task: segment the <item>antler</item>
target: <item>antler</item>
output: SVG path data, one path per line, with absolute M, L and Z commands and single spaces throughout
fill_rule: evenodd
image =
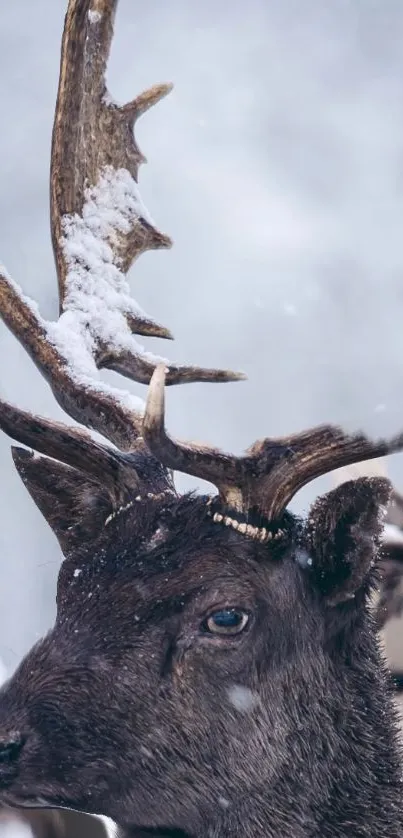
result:
M 159 364 L 151 379 L 143 426 L 143 435 L 150 449 L 165 466 L 209 481 L 217 487 L 224 506 L 246 513 L 253 509 L 259 510 L 269 521 L 277 519 L 299 489 L 316 477 L 346 465 L 397 452 L 403 449 L 403 433 L 390 440 L 369 441 L 363 434 L 349 435 L 334 426 L 321 426 L 298 434 L 276 439 L 266 439 L 257 442 L 241 457 L 226 454 L 216 449 L 181 443 L 171 438 L 165 430 L 165 419 L 164 388 L 166 373 L 165 365 Z
M 116 390 L 100 380 L 99 369 L 108 368 L 140 383 L 148 383 L 159 359 L 143 351 L 133 335 L 172 338 L 170 331 L 146 316 L 132 299 L 125 275 L 136 258 L 146 250 L 171 247 L 171 240 L 157 229 L 142 202 L 137 185 L 139 165 L 145 161 L 134 138 L 133 128 L 138 118 L 170 91 L 172 85 L 158 84 L 122 107 L 111 101 L 105 85 L 105 71 L 111 43 L 117 0 L 70 0 L 66 17 L 62 47 L 59 87 L 53 133 L 51 169 L 51 231 L 59 284 L 60 314 L 57 322 L 47 322 L 39 315 L 36 305 L 25 296 L 4 270 L 0 269 L 0 313 L 5 323 L 20 341 L 50 385 L 59 404 L 75 420 L 101 433 L 122 450 L 130 450 L 141 431 L 143 403 L 128 393 Z M 70 464 L 75 457 L 75 465 L 100 471 L 108 458 L 104 449 L 92 447 L 88 437 L 81 437 L 65 428 L 62 445 L 60 426 L 34 417 L 0 401 L 0 424 L 8 434 L 29 445 L 41 438 L 40 451 Z M 170 365 L 166 383 L 173 384 L 200 381 L 219 382 L 241 379 L 242 375 L 226 371 Z M 72 455 L 67 439 L 74 441 Z
M 122 107 L 111 101 L 105 86 L 105 70 L 111 42 L 117 0 L 70 0 L 64 29 L 59 87 L 52 143 L 51 188 L 52 236 L 59 282 L 60 314 L 57 323 L 47 323 L 5 272 L 0 273 L 0 311 L 5 322 L 23 344 L 50 385 L 59 404 L 77 421 L 100 432 L 123 451 L 136 449 L 142 433 L 151 451 L 167 466 L 215 482 L 224 505 L 244 511 L 256 508 L 269 518 L 277 518 L 299 488 L 316 477 L 341 466 L 402 450 L 403 436 L 372 443 L 363 435 L 350 436 L 328 425 L 289 437 L 257 442 L 240 459 L 212 449 L 178 443 L 167 436 L 164 426 L 164 385 L 197 381 L 229 381 L 243 378 L 241 373 L 170 365 L 141 351 L 134 334 L 171 338 L 169 331 L 145 316 L 131 299 L 125 273 L 141 252 L 171 245 L 170 239 L 158 231 L 142 203 L 137 186 L 138 168 L 143 160 L 132 131 L 137 118 L 169 91 L 170 85 L 157 85 Z M 80 432 L 37 418 L 0 402 L 0 424 L 8 434 L 52 457 L 109 480 L 112 493 L 121 480 L 129 480 L 126 459 Z M 106 367 L 145 384 L 152 380 L 144 422 L 140 400 L 106 385 L 99 378 L 99 370 Z

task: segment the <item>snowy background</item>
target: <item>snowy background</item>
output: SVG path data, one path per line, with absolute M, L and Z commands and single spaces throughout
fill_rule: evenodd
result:
M 283 434 L 328 420 L 378 435 L 392 434 L 403 426 L 403 234 L 403 5 L 397 0 L 341 0 L 327 5 L 321 0 L 251 0 L 248 9 L 229 0 L 196 2 L 120 0 L 108 84 L 113 97 L 123 102 L 156 81 L 174 81 L 176 90 L 139 123 L 136 136 L 150 163 L 139 171 L 142 196 L 157 225 L 174 238 L 174 249 L 143 255 L 129 274 L 134 295 L 147 312 L 174 331 L 175 344 L 149 340 L 146 346 L 175 360 L 246 371 L 249 382 L 229 385 L 190 385 L 168 391 L 168 427 L 179 436 L 209 441 L 239 453 L 259 436 Z M 2 9 L 0 28 L 0 98 L 2 118 L 0 137 L 0 259 L 49 319 L 57 315 L 57 291 L 48 225 L 48 167 L 65 0 L 15 0 Z M 0 509 L 0 658 L 11 672 L 25 651 L 53 622 L 56 575 L 61 561 L 57 543 L 14 472 L 7 438 L 0 437 L 1 500 Z M 52 418 L 62 415 L 36 371 L 15 340 L 0 326 L 0 396 Z M 317 491 L 330 486 L 327 477 L 305 490 L 295 499 L 294 508 L 302 512 Z M 403 491 L 403 455 L 389 460 L 389 473 Z M 142 395 L 145 388 L 125 381 L 124 387 Z

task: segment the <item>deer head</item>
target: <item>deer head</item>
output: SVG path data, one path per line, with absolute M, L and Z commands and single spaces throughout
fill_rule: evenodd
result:
M 403 435 L 375 443 L 330 426 L 256 443 L 240 458 L 209 447 L 175 441 L 164 428 L 164 386 L 192 381 L 235 381 L 241 374 L 174 365 L 140 352 L 134 334 L 171 338 L 169 331 L 145 316 L 131 300 L 125 274 L 136 257 L 145 250 L 170 246 L 170 239 L 158 231 L 141 202 L 136 180 L 142 157 L 132 133 L 136 119 L 170 90 L 160 84 L 122 107 L 110 101 L 104 78 L 117 0 L 70 0 L 64 30 L 59 88 L 52 144 L 51 187 L 52 236 L 60 293 L 60 318 L 48 324 L 5 272 L 0 277 L 0 307 L 3 319 L 28 351 L 68 415 L 106 438 L 102 443 L 81 428 L 68 428 L 0 402 L 0 425 L 7 434 L 38 453 L 14 447 L 13 460 L 26 486 L 59 540 L 64 557 L 58 580 L 56 626 L 32 649 L 0 694 L 0 803 L 21 807 L 65 807 L 110 816 L 131 835 L 305 836 L 363 834 L 367 828 L 380 838 L 401 831 L 400 767 L 395 722 L 368 604 L 381 530 L 380 513 L 388 504 L 390 488 L 384 477 L 345 483 L 315 503 L 306 521 L 299 521 L 286 510 L 295 493 L 308 481 L 336 468 L 403 449 Z M 103 367 L 150 386 L 144 412 L 132 397 L 106 386 L 98 376 Z M 215 496 L 177 495 L 172 475 L 175 469 L 210 481 L 218 490 Z

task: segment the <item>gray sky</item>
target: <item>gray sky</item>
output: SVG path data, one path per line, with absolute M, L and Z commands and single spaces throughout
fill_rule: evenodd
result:
M 175 344 L 149 341 L 148 346 L 176 360 L 245 370 L 250 381 L 232 385 L 193 385 L 168 391 L 168 427 L 179 436 L 209 441 L 239 453 L 258 437 L 292 432 L 327 420 L 380 435 L 392 433 L 403 426 L 402 364 L 403 360 L 403 242 L 401 231 L 403 192 L 403 5 L 395 0 L 342 0 L 326 4 L 321 0 L 251 0 L 249 7 L 226 0 L 197 2 L 121 0 L 109 74 L 110 93 L 122 102 L 156 81 L 174 81 L 174 93 L 141 121 L 136 135 L 150 163 L 139 172 L 143 200 L 162 230 L 174 237 L 174 250 L 143 255 L 130 274 L 134 296 L 147 312 L 174 330 Z M 48 318 L 57 313 L 56 281 L 48 227 L 48 166 L 65 0 L 15 0 L 2 9 L 0 32 L 0 96 L 2 119 L 0 138 L 0 259 Z M 7 438 L 0 437 L 1 498 L 0 511 L 0 656 L 10 669 L 53 619 L 56 575 L 61 561 L 57 544 L 14 472 Z M 21 406 L 52 417 L 62 417 L 48 390 L 15 340 L 0 326 L 0 394 Z M 391 475 L 403 486 L 403 456 L 390 459 Z M 302 511 L 318 489 L 317 484 L 297 497 L 293 508 Z M 132 384 L 133 393 L 145 390 Z

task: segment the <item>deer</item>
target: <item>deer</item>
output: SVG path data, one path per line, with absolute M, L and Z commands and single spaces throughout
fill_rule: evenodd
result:
M 169 237 L 159 231 L 140 198 L 137 173 L 144 158 L 133 135 L 136 120 L 170 91 L 170 85 L 158 84 L 122 106 L 113 101 L 104 82 L 118 0 L 69 0 L 63 33 L 59 83 L 52 140 L 50 186 L 51 231 L 60 299 L 59 320 L 47 322 L 4 268 L 0 274 L 0 310 L 4 322 L 33 359 L 73 426 L 43 418 L 0 400 L 0 428 L 19 445 L 12 448 L 13 462 L 31 497 L 54 532 L 63 554 L 56 591 L 57 617 L 49 633 L 30 650 L 0 692 L 0 806 L 13 810 L 69 810 L 112 818 L 122 838 L 234 838 L 326 838 L 403 836 L 402 762 L 397 711 L 370 599 L 378 581 L 383 520 L 391 495 L 390 481 L 382 475 L 348 480 L 317 499 L 303 519 L 288 509 L 298 490 L 317 477 L 357 463 L 397 453 L 403 449 L 403 434 L 376 441 L 329 424 L 253 443 L 243 456 L 230 455 L 210 445 L 177 440 L 165 428 L 165 387 L 177 384 L 240 381 L 242 373 L 173 364 L 140 350 L 135 335 L 171 339 L 169 330 L 149 317 L 132 301 L 126 274 L 141 252 L 172 246 Z M 146 403 L 102 380 L 104 368 L 148 386 Z M 174 485 L 176 471 L 211 483 L 212 493 L 179 493 Z

